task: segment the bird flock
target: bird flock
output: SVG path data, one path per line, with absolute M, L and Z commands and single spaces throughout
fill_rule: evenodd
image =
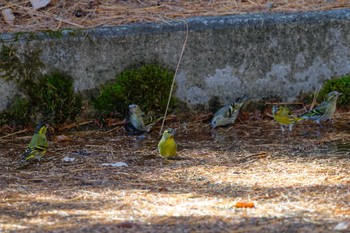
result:
M 287 126 L 290 132 L 292 130 L 293 126 L 302 120 L 309 120 L 317 122 L 319 124 L 323 121 L 331 119 L 336 109 L 336 102 L 341 93 L 333 91 L 327 94 L 326 100 L 315 108 L 299 116 L 295 116 L 290 109 L 285 106 L 278 106 L 276 105 L 272 107 L 272 114 L 276 122 L 278 122 L 283 133 Z M 134 103 L 129 106 L 129 115 L 124 126 L 127 132 L 132 135 L 138 135 L 149 132 L 152 126 L 163 117 L 154 117 L 144 114 L 140 107 Z M 29 144 L 25 151 L 20 157 L 20 162 L 25 163 L 32 160 L 40 160 L 46 153 L 48 146 L 48 142 L 46 135 L 48 125 L 41 123 L 39 123 Z M 247 99 L 248 99 L 246 95 L 237 99 L 233 102 L 222 107 L 215 113 L 210 123 L 211 127 L 214 129 L 221 126 L 230 125 L 234 123 L 242 106 Z M 162 137 L 158 144 L 158 151 L 161 156 L 167 159 L 175 158 L 177 153 L 177 145 L 174 139 L 175 129 L 169 128 L 163 132 Z

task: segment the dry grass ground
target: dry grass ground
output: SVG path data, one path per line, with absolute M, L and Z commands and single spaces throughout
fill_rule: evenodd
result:
M 0 2 L 0 10 L 7 8 L 12 8 L 16 18 L 13 25 L 7 24 L 1 16 L 0 19 L 0 32 L 38 31 L 39 30 L 57 30 L 67 28 L 92 28 L 98 26 L 122 25 L 125 24 L 144 22 L 162 22 L 166 23 L 170 20 L 178 19 L 182 19 L 195 16 L 213 16 L 235 14 L 258 12 L 285 12 L 308 11 L 315 11 L 345 8 L 350 8 L 350 2 L 347 0 L 198 0 L 194 1 L 174 0 L 151 0 L 147 1 L 139 0 L 127 0 L 123 1 L 109 0 L 77 0 L 73 1 L 61 0 L 52 0 L 50 4 L 46 7 L 38 10 L 33 10 L 29 0 L 4 0 Z
M 339 114 L 333 124 L 325 124 L 321 129 L 315 124 L 305 122 L 297 126 L 293 132 L 282 134 L 277 124 L 271 120 L 239 121 L 232 127 L 220 129 L 214 132 L 209 127 L 207 123 L 197 122 L 180 123 L 175 120 L 167 124 L 177 129 L 176 139 L 179 146 L 180 160 L 166 161 L 158 156 L 156 148 L 159 137 L 157 127 L 143 139 L 135 136 L 127 136 L 121 127 L 109 133 L 96 130 L 86 130 L 63 132 L 73 141 L 50 142 L 50 148 L 44 160 L 21 169 L 17 165 L 19 153 L 23 152 L 31 136 L 31 132 L 21 135 L 0 138 L 0 232 L 66 232 L 70 231 L 79 232 L 332 232 L 338 222 L 350 222 L 350 133 L 349 114 Z M 254 202 L 255 208 L 235 208 L 237 201 Z M 102 163 L 126 162 L 129 167 L 105 167 Z M 65 156 L 76 159 L 72 162 L 62 161 Z
M 64 132 L 72 141 L 51 142 L 49 150 L 44 160 L 20 170 L 17 161 L 30 139 L 32 132 L 5 137 L 5 130 L 0 131 L 0 232 L 193 232 L 331 232 L 339 222 L 350 222 L 350 171 L 349 167 L 350 153 L 350 127 L 348 114 L 340 114 L 333 124 L 328 124 L 321 128 L 311 123 L 302 123 L 291 133 L 281 134 L 279 127 L 270 120 L 242 121 L 229 128 L 223 128 L 213 132 L 206 123 L 198 122 L 179 123 L 175 121 L 167 123 L 177 130 L 176 139 L 178 143 L 181 160 L 166 161 L 158 156 L 156 147 L 159 137 L 156 128 L 143 139 L 126 135 L 120 127 L 109 133 L 97 130 Z M 0 17 L 0 32 L 35 31 L 45 29 L 55 30 L 69 27 L 84 28 L 140 22 L 166 22 L 171 19 L 180 19 L 192 16 L 223 15 L 248 12 L 275 12 L 336 9 L 350 7 L 348 0 L 316 1 L 277 0 L 270 6 L 265 0 L 249 1 L 229 1 L 225 0 L 209 1 L 103 1 L 91 0 L 70 1 L 54 0 L 49 7 L 36 11 L 32 10 L 28 1 L 20 0 L 2 1 L 0 8 L 10 7 L 16 15 L 15 25 L 8 25 Z M 235 208 L 237 201 L 254 202 L 255 208 Z M 105 167 L 102 163 L 126 162 L 129 167 Z M 64 157 L 76 158 L 73 162 L 63 162 Z

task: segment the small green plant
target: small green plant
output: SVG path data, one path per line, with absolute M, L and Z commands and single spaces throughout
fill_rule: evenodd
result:
M 21 125 L 23 126 L 27 124 L 32 112 L 31 102 L 27 99 L 22 97 L 16 96 L 12 104 L 7 111 L 4 111 L 4 112 L 0 114 L 0 125 L 6 124 L 15 125 Z
M 100 92 L 100 94 L 97 98 L 93 99 L 93 104 L 96 109 L 100 112 L 102 116 L 109 116 L 119 112 L 120 113 L 124 113 L 126 110 L 126 96 L 123 95 L 124 90 L 122 88 L 120 84 L 119 86 L 116 82 L 112 82 L 103 86 Z
M 168 99 L 174 72 L 170 71 L 159 66 L 159 65 L 152 64 L 150 65 L 145 65 L 134 69 L 126 70 L 117 76 L 115 81 L 107 84 L 103 86 L 98 97 L 93 100 L 93 104 L 98 111 L 105 113 L 111 113 L 116 112 L 124 114 L 127 112 L 128 105 L 133 103 L 141 106 L 144 111 L 164 112 Z M 174 106 L 175 102 L 175 98 L 171 98 L 171 106 Z
M 56 71 L 50 74 L 40 77 L 39 82 L 38 94 L 37 98 L 40 99 L 38 106 L 45 119 L 46 118 L 51 118 L 51 122 L 55 124 L 60 124 L 67 120 L 72 120 L 81 112 L 82 104 L 82 99 L 80 95 L 74 93 L 73 84 L 73 79 L 66 74 Z
M 320 91 L 317 98 L 318 102 L 322 102 L 326 97 L 329 92 L 333 91 L 337 91 L 342 93 L 337 102 L 338 106 L 349 106 L 350 102 L 350 75 L 340 77 L 329 80 L 326 81 Z

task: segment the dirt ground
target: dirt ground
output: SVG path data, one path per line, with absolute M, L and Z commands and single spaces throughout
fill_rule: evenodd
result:
M 259 12 L 285 12 L 308 11 L 315 11 L 346 8 L 350 8 L 350 2 L 347 0 L 239 0 L 198 0 L 194 1 L 174 0 L 151 0 L 147 1 L 139 0 L 127 0 L 123 1 L 109 0 L 77 0 L 73 1 L 59 0 L 51 0 L 51 2 L 47 7 L 37 10 L 33 10 L 29 0 L 2 0 L 0 3 L 0 11 L 8 7 L 13 11 L 15 18 L 13 24 L 6 23 L 3 16 L 0 17 L 0 32 L 17 32 L 47 30 L 58 30 L 66 28 L 92 28 L 98 26 L 116 26 L 125 24 L 155 22 L 161 22 L 166 23 L 170 20 L 177 20 L 195 16 L 213 16 L 235 14 Z
M 158 156 L 156 148 L 160 137 L 158 133 L 160 126 L 155 126 L 152 132 L 144 137 L 128 136 L 120 125 L 113 130 L 91 130 L 84 126 L 61 132 L 69 138 L 60 141 L 53 135 L 50 142 L 49 150 L 44 159 L 25 168 L 19 168 L 18 161 L 19 155 L 24 151 L 32 135 L 32 130 L 16 134 L 4 129 L 0 130 L 0 220 L 0 232 L 204 232 L 332 232 L 343 228 L 340 232 L 350 232 L 350 117 L 349 113 L 338 113 L 333 124 L 327 123 L 320 127 L 314 123 L 304 122 L 294 128 L 294 132 L 282 134 L 278 125 L 270 119 L 250 119 L 238 120 L 233 127 L 211 130 L 207 121 L 182 121 L 174 119 L 165 124 L 177 130 L 176 139 L 181 159 L 167 161 Z M 287 12 L 313 10 L 324 10 L 350 7 L 349 0 L 317 1 L 279 0 L 273 1 L 260 0 L 254 1 L 245 0 L 189 1 L 164 0 L 144 1 L 139 0 L 119 1 L 84 0 L 76 1 L 53 0 L 48 7 L 34 11 L 28 0 L 8 0 L 0 2 L 0 10 L 9 7 L 14 11 L 16 18 L 14 25 L 9 25 L 0 16 L 0 32 L 36 31 L 45 29 L 56 30 L 67 28 L 92 28 L 97 26 L 118 25 L 141 22 L 166 22 L 171 19 L 181 19 L 193 16 L 203 16 L 236 14 L 248 12 Z M 236 208 L 237 202 L 254 203 L 254 208 Z M 124 162 L 128 167 L 112 167 L 101 164 Z M 74 161 L 64 161 L 65 157 L 74 158 Z
M 335 227 L 347 226 L 343 232 L 350 231 L 350 134 L 349 113 L 337 114 L 333 123 L 327 123 L 320 127 L 315 123 L 304 122 L 296 126 L 292 133 L 282 133 L 277 123 L 269 119 L 239 119 L 232 127 L 211 130 L 207 121 L 179 121 L 174 119 L 165 123 L 177 130 L 176 139 L 179 149 L 180 160 L 165 160 L 159 156 L 156 149 L 159 138 L 159 125 L 143 137 L 128 136 L 120 125 L 111 130 L 86 130 L 83 125 L 77 130 L 61 132 L 66 138 L 51 137 L 49 150 L 44 160 L 19 169 L 17 161 L 30 139 L 33 131 L 10 135 L 2 133 L 0 137 L 0 232 L 211 232 L 334 232 Z M 236 208 L 237 202 L 254 203 L 254 208 Z M 127 167 L 110 167 L 103 163 L 125 162 Z M 64 162 L 65 157 L 74 158 L 74 161 Z

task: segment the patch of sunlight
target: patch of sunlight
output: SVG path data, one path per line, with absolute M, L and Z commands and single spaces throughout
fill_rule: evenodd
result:
M 268 188 L 299 186 L 325 185 L 330 180 L 335 179 L 338 175 L 337 167 L 331 165 L 312 162 L 310 161 L 297 161 L 293 162 L 289 161 L 287 162 L 272 160 L 266 160 L 264 161 L 259 161 L 243 167 L 237 167 L 217 166 L 209 168 L 202 168 L 196 167 L 196 176 L 206 180 L 212 184 L 229 185 L 233 188 L 236 186 L 254 187 L 261 186 Z
M 121 220 L 119 221 L 128 220 L 133 220 L 129 218 L 125 218 L 124 211 L 122 210 L 109 209 L 93 210 L 71 209 L 72 210 L 66 209 L 64 210 L 56 210 L 44 211 L 40 212 L 39 216 L 49 216 L 49 215 L 53 217 L 57 215 L 61 217 L 66 217 L 82 219 L 105 219 L 106 221 L 115 220 Z
M 29 227 L 17 224 L 3 223 L 5 224 L 0 224 L 0 232 L 2 232 L 2 230 L 9 231 L 13 231 L 26 229 Z

